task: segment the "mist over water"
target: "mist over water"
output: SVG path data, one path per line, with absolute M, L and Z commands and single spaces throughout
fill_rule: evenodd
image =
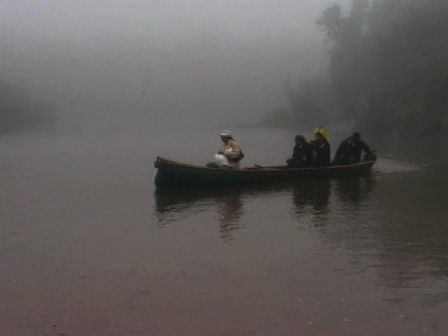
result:
M 141 1 L 96 3 L 46 0 L 37 5 L 29 1 L 4 1 L 1 5 L 1 77 L 54 104 L 57 120 L 50 130 L 0 136 L 0 330 L 6 335 L 263 335 L 446 335 L 448 258 L 445 201 L 448 194 L 446 162 L 415 159 L 407 160 L 378 148 L 375 139 L 365 139 L 380 157 L 369 177 L 305 181 L 269 186 L 167 191 L 155 189 L 152 180 L 156 155 L 201 165 L 211 161 L 220 143 L 219 132 L 230 128 L 244 148 L 243 166 L 283 164 L 292 152 L 294 136 L 299 133 L 310 139 L 313 131 L 301 125 L 292 130 L 257 127 L 259 116 L 283 102 L 283 82 L 326 66 L 318 32 L 311 24 L 328 1 L 225 2 Z M 332 154 L 340 141 L 353 132 L 349 125 L 329 127 Z
M 2 4 L 1 77 L 56 105 L 59 119 L 81 120 L 87 122 L 91 119 L 136 119 L 144 117 L 147 121 L 169 120 L 174 123 L 205 118 L 234 123 L 254 123 L 266 112 L 285 103 L 284 87 L 285 81 L 326 68 L 326 56 L 322 43 L 323 36 L 313 22 L 328 2 L 323 0 L 308 4 L 282 1 L 275 4 L 268 2 L 216 2 L 200 1 L 192 3 L 177 0 L 171 3 L 138 1 L 126 4 L 119 1 L 111 1 L 106 5 L 80 1 L 76 3 L 46 0 L 37 5 L 24 0 L 15 2 L 7 1 Z

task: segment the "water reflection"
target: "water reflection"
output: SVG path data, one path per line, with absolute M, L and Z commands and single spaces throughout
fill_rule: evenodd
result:
M 221 238 L 227 240 L 232 238 L 232 231 L 239 228 L 239 220 L 243 213 L 243 202 L 241 198 L 241 192 L 234 194 L 225 194 L 220 200 L 218 205 L 218 209 L 220 228 Z
M 242 195 L 245 190 L 240 188 L 208 189 L 202 189 L 159 190 L 156 190 L 154 194 L 159 226 L 163 227 L 170 222 L 184 219 L 190 215 L 203 211 L 209 211 L 211 208 L 216 210 L 218 217 L 220 237 L 226 240 L 232 239 L 232 231 L 239 229 L 239 221 L 243 213 L 243 204 Z
M 337 205 L 360 204 L 373 189 L 375 185 L 375 179 L 371 177 L 361 177 L 363 178 L 327 179 L 316 179 L 299 181 L 292 183 L 261 186 L 252 186 L 225 188 L 171 189 L 158 189 L 154 192 L 157 223 L 162 228 L 172 222 L 185 220 L 189 217 L 202 212 L 217 214 L 217 220 L 219 227 L 220 237 L 227 240 L 233 238 L 233 231 L 240 229 L 241 219 L 245 212 L 245 205 L 252 199 L 268 195 L 275 195 L 281 198 L 285 202 L 291 202 L 293 217 L 302 224 L 312 224 L 316 226 L 323 226 L 331 215 L 332 207 L 331 205 L 334 201 Z M 274 212 L 279 205 L 273 201 L 271 203 L 267 197 L 270 206 Z
M 206 205 L 210 202 L 210 204 L 217 195 L 217 192 L 213 190 L 203 189 L 177 189 L 179 190 L 171 189 L 157 189 L 154 193 L 156 210 L 158 215 L 159 222 L 163 225 L 163 224 L 177 219 L 176 215 L 183 212 L 190 207 L 195 206 L 199 200 Z
M 311 214 L 313 216 L 317 219 L 323 219 L 325 215 L 329 213 L 329 203 L 331 192 L 331 179 L 323 179 L 321 180 L 304 181 L 300 183 L 294 183 L 292 191 L 293 199 L 293 203 L 295 210 L 295 215 L 299 217 Z
M 366 203 L 368 196 L 374 189 L 376 184 L 375 176 L 369 175 L 361 177 L 347 177 L 336 179 L 328 179 L 304 181 L 294 184 L 292 188 L 294 211 L 294 216 L 302 223 L 307 221 L 316 226 L 324 225 L 330 217 L 332 211 L 343 212 L 344 216 L 348 215 L 353 216 L 352 211 Z
M 365 201 L 366 197 L 369 193 L 373 191 L 376 185 L 376 178 L 372 175 L 366 175 L 368 176 L 356 177 L 344 177 L 336 180 L 335 185 L 336 183 L 335 190 L 339 197 L 341 202 L 349 202 L 352 204 L 359 204 Z

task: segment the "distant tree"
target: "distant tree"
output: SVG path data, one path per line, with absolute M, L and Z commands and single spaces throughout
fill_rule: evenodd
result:
M 276 127 L 297 128 L 298 126 L 302 128 L 308 128 L 315 127 L 323 122 L 328 123 L 337 121 L 340 116 L 341 112 L 337 107 L 336 98 L 327 78 L 319 76 L 303 78 L 295 83 L 288 81 L 285 85 L 286 100 L 288 104 L 286 107 L 274 109 L 265 115 L 262 120 L 262 124 Z
M 348 16 L 343 16 L 341 8 L 337 5 L 329 6 L 317 21 L 327 36 L 330 59 L 329 74 L 332 86 L 345 117 L 355 119 L 359 125 L 376 134 L 394 134 L 401 137 L 439 133 L 447 128 L 448 99 L 446 94 L 448 87 L 448 2 L 444 0 L 354 0 Z
M 316 22 L 325 34 L 329 60 L 327 76 L 301 79 L 296 83 L 288 82 L 285 89 L 288 104 L 288 108 L 270 113 L 271 121 L 277 121 L 281 118 L 296 125 L 311 126 L 324 120 L 328 123 L 340 117 L 342 121 L 355 122 L 358 129 L 384 138 L 390 136 L 401 138 L 413 137 L 446 139 L 448 124 L 448 0 L 353 0 L 349 11 L 343 11 L 339 5 L 335 4 L 326 8 Z
M 334 3 L 333 5 L 325 9 L 322 14 L 320 18 L 316 20 L 316 23 L 321 26 L 326 34 L 328 41 L 338 43 L 340 39 L 344 34 L 343 33 L 345 22 L 345 20 L 342 15 L 342 10 L 340 6 Z
M 271 127 L 283 128 L 287 128 L 294 127 L 296 121 L 294 117 L 291 113 L 287 108 L 280 108 L 280 107 L 272 110 L 265 114 L 261 120 L 261 125 Z
M 314 127 L 318 124 L 321 124 L 323 119 L 327 123 L 334 121 L 340 116 L 340 110 L 338 110 L 334 93 L 330 86 L 327 78 L 318 76 L 317 76 L 299 80 L 296 85 L 292 84 L 289 80 L 286 84 L 285 89 L 290 111 L 294 118 L 295 123 L 305 127 Z
M 45 127 L 54 122 L 53 107 L 52 105 L 42 100 L 35 98 L 24 91 L 0 79 L 0 135 L 3 134 Z
M 316 23 L 322 27 L 330 43 L 329 50 L 330 57 L 329 74 L 332 86 L 336 93 L 342 110 L 346 118 L 359 118 L 362 112 L 365 107 L 367 98 L 370 94 L 376 81 L 376 74 L 372 67 L 373 60 L 371 56 L 371 43 L 368 37 L 368 29 L 367 22 L 368 0 L 354 0 L 350 16 L 343 17 L 341 10 L 336 4 L 328 8 Z

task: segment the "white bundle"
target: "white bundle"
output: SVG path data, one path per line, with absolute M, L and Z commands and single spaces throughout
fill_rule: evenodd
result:
M 225 155 L 221 154 L 215 154 L 215 162 L 218 166 L 222 167 L 224 166 L 228 166 L 229 164 L 229 163 Z

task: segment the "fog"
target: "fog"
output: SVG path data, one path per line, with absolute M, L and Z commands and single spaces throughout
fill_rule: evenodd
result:
M 108 119 L 120 121 L 132 119 L 186 121 L 205 117 L 209 120 L 253 124 L 267 111 L 285 103 L 284 83 L 288 80 L 325 70 L 327 60 L 323 41 L 324 37 L 315 23 L 323 9 L 334 2 L 330 0 L 212 1 L 205 0 L 135 1 L 3 0 L 0 5 L 0 70 L 0 77 L 19 85 L 34 94 L 55 104 L 60 120 L 83 119 L 87 121 Z M 349 0 L 338 0 L 340 4 L 348 6 Z

